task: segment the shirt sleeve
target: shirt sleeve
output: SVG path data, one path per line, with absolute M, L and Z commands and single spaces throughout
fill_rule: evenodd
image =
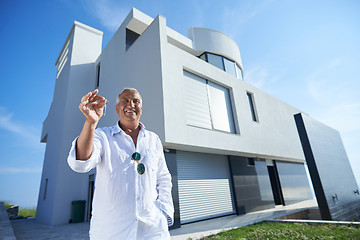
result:
M 160 140 L 157 136 L 157 149 L 159 152 L 160 157 L 159 162 L 158 174 L 157 179 L 157 184 L 158 198 L 156 201 L 156 203 L 160 209 L 161 209 L 167 218 L 168 224 L 168 226 L 172 226 L 174 221 L 173 216 L 174 216 L 174 212 L 173 201 L 171 191 L 172 187 L 171 176 L 168 170 L 165 159 L 163 151 L 163 148 Z
M 72 170 L 76 171 L 74 172 L 84 173 L 88 172 L 99 164 L 101 160 L 103 140 L 102 141 L 101 133 L 97 130 L 96 129 L 95 133 L 93 145 L 93 151 L 90 158 L 89 159 L 84 161 L 76 159 L 76 144 L 78 137 L 76 137 L 72 144 L 67 160 L 68 164 Z

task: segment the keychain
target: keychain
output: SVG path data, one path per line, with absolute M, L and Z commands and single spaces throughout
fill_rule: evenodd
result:
M 104 102 L 104 107 L 103 116 L 107 115 L 106 114 L 106 109 L 107 103 L 110 101 L 106 100 L 105 104 Z

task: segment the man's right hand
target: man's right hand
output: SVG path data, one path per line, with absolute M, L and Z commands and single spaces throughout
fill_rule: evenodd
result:
M 97 95 L 99 91 L 97 90 L 99 89 L 95 89 L 95 90 L 86 94 L 82 97 L 81 102 L 79 106 L 80 111 L 83 113 L 86 118 L 87 121 L 92 124 L 97 124 L 102 116 L 103 115 L 104 105 L 105 105 L 107 101 L 104 97 Z

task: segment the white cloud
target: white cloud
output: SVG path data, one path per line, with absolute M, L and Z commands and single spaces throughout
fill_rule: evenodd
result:
M 6 167 L 1 167 L 0 170 L 0 174 L 13 173 L 41 173 L 42 171 L 42 167 L 30 168 L 22 168 Z
M 306 79 L 308 94 L 313 100 L 313 102 L 316 107 L 311 115 L 317 119 L 341 131 L 355 131 L 360 130 L 360 100 L 357 96 L 359 95 L 356 90 L 349 87 L 347 82 L 343 80 L 341 81 L 335 77 L 329 76 L 329 72 L 332 72 L 333 69 L 341 66 L 342 60 L 337 58 L 330 61 L 325 67 L 321 67 L 312 72 Z
M 230 7 L 225 7 L 222 14 L 223 18 L 222 18 L 224 22 L 220 25 L 225 26 L 220 30 L 227 34 L 234 39 L 239 35 L 243 28 L 244 24 L 254 18 L 263 10 L 273 2 L 273 0 L 267 0 L 263 1 L 253 1 L 245 2 L 241 1 L 237 5 L 235 1 Z
M 335 68 L 339 66 L 342 62 L 342 59 L 340 58 L 336 58 L 334 59 L 328 64 L 328 68 Z
M 341 58 L 334 58 L 327 64 L 315 70 L 305 78 L 307 85 L 307 94 L 311 99 L 313 104 L 308 107 L 307 112 L 314 118 L 339 131 L 341 136 L 358 184 L 360 183 L 360 177 L 359 173 L 360 165 L 359 161 L 360 159 L 359 149 L 360 123 L 360 99 L 358 96 L 358 89 L 356 84 L 352 83 L 353 79 L 339 78 L 340 74 L 334 76 L 330 73 L 336 73 L 338 68 L 339 69 L 343 68 L 344 63 Z
M 24 123 L 19 122 L 13 119 L 13 113 L 9 112 L 6 108 L 0 106 L 0 129 L 3 129 L 19 137 L 20 140 L 24 140 L 32 147 L 36 149 L 42 148 L 41 144 L 40 143 L 40 130 L 37 129 Z
M 124 19 L 127 15 L 129 10 L 127 9 L 123 9 L 120 5 L 120 1 L 102 0 L 84 0 L 83 3 L 85 7 L 85 8 L 90 14 L 94 15 L 107 30 L 111 32 L 115 32 L 119 27 Z
M 271 73 L 267 68 L 258 66 L 254 66 L 247 68 L 247 69 L 244 73 L 244 80 L 252 85 L 256 87 L 264 90 L 269 91 L 272 84 L 273 84 L 279 81 L 279 76 L 275 75 L 275 73 Z

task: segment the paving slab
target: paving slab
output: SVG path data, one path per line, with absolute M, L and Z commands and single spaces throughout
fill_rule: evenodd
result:
M 305 209 L 317 207 L 316 199 L 302 202 L 286 206 L 278 206 L 272 209 L 265 210 L 241 215 L 232 215 L 193 223 L 182 225 L 181 228 L 170 230 L 171 240 L 186 240 L 189 238 L 195 239 L 217 233 L 221 231 L 243 226 L 267 220 L 269 220 L 296 212 L 301 211 Z M 49 239 L 54 240 L 88 240 L 89 222 L 58 225 L 52 226 L 39 223 L 34 218 L 11 220 L 11 224 L 17 239 L 20 240 L 28 240 L 32 239 L 41 240 Z
M 15 235 L 18 240 L 54 240 L 89 240 L 89 222 L 78 223 L 58 225 L 47 225 L 37 222 L 35 218 L 30 218 L 24 219 L 11 220 L 11 222 Z

